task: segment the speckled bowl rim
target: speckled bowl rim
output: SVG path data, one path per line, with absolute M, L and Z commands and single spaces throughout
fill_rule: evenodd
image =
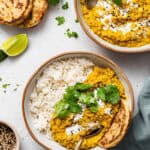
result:
M 74 0 L 74 5 L 77 17 L 81 26 L 84 31 L 88 36 L 91 39 L 96 43 L 101 46 L 107 49 L 108 50 L 115 52 L 124 53 L 141 53 L 150 52 L 150 44 L 147 44 L 143 46 L 139 47 L 135 47 L 131 48 L 127 47 L 123 47 L 116 45 L 110 43 L 106 41 L 99 37 L 94 33 L 92 31 L 89 27 L 85 22 L 83 18 L 83 17 L 79 14 L 83 12 L 80 12 L 78 6 L 78 2 L 81 0 Z M 96 36 L 99 38 L 94 37 Z
M 0 124 L 4 125 L 8 127 L 14 132 L 16 139 L 16 150 L 20 150 L 20 138 L 18 133 L 14 126 L 7 122 L 3 121 L 0 120 Z
M 48 64 L 51 62 L 55 61 L 55 59 L 62 57 L 66 55 L 82 54 L 83 56 L 84 54 L 91 55 L 95 55 L 93 56 L 98 57 L 106 61 L 110 64 L 115 67 L 117 71 L 118 69 L 120 73 L 123 79 L 124 79 L 128 86 L 130 95 L 131 95 L 131 106 L 130 119 L 129 123 L 128 128 L 129 126 L 133 116 L 134 110 L 134 103 L 135 105 L 134 98 L 134 94 L 133 89 L 130 82 L 127 77 L 118 65 L 116 64 L 108 58 L 102 55 L 89 51 L 69 51 L 71 52 L 67 52 L 59 54 L 51 58 L 41 65 L 33 74 L 28 81 L 25 87 L 22 98 L 22 113 L 25 125 L 30 135 L 33 139 L 36 142 L 41 146 L 47 150 L 51 150 L 53 149 L 46 146 L 46 145 L 39 141 L 32 131 L 32 130 L 29 126 L 26 115 L 25 110 L 25 97 L 27 90 L 30 85 L 30 83 L 34 78 L 38 72 Z M 122 136 L 124 137 L 128 129 L 127 127 L 127 129 L 124 135 Z M 107 150 L 106 148 L 105 150 Z

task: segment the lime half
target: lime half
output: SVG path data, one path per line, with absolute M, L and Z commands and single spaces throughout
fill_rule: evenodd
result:
M 23 53 L 26 49 L 28 45 L 28 38 L 26 34 L 19 34 L 14 36 L 13 36 L 8 39 L 2 44 L 1 49 L 3 49 L 4 53 L 5 53 L 9 56 L 17 56 Z

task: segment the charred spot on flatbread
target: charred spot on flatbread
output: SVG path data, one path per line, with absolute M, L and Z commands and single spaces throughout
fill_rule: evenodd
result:
M 14 25 L 19 24 L 25 20 L 28 16 L 32 9 L 32 0 L 0 0 L 0 22 L 1 24 Z

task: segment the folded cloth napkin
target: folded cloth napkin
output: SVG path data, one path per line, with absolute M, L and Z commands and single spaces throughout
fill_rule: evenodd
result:
M 139 96 L 139 102 L 138 100 L 139 107 L 139 111 L 137 115 L 135 116 L 129 129 L 127 134 L 124 139 L 117 147 L 113 148 L 113 150 L 150 150 L 150 78 L 147 79 L 145 83 L 143 88 Z

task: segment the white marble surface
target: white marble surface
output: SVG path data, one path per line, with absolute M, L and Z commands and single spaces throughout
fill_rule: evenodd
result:
M 22 30 L 9 27 L 0 26 L 0 43 L 10 36 L 19 33 L 27 33 L 29 37 L 30 41 L 29 48 L 24 54 L 17 58 L 12 59 L 8 59 L 2 63 L 0 63 L 0 77 L 2 77 L 4 83 L 9 83 L 11 84 L 6 93 L 3 92 L 2 87 L 0 90 L 0 120 L 8 121 L 15 126 L 19 133 L 21 138 L 21 150 L 42 150 L 42 148 L 35 143 L 30 136 L 27 131 L 24 124 L 22 116 L 21 103 L 23 90 L 26 83 L 29 78 L 36 69 L 44 62 L 51 57 L 57 54 L 61 53 L 65 51 L 78 50 L 90 50 L 104 55 L 110 58 L 122 68 L 128 77 L 131 82 L 134 89 L 135 99 L 137 103 L 138 94 L 143 85 L 143 81 L 150 75 L 150 53 L 142 54 L 121 54 L 108 51 L 94 43 L 93 41 L 89 39 L 85 33 L 82 30 L 79 24 L 73 22 L 76 17 L 73 4 L 73 1 L 71 1 L 69 10 L 63 10 L 56 7 L 50 8 L 47 14 L 42 23 L 37 27 L 33 29 L 27 30 Z M 63 34 L 67 28 L 79 32 L 79 39 L 69 39 Z M 57 26 L 55 19 L 56 17 L 61 15 L 66 17 L 66 23 L 61 26 Z M 13 89 L 15 88 L 16 83 L 19 83 L 20 85 L 17 91 L 13 93 Z M 1 87 L 2 83 L 0 81 L 0 87 Z M 137 110 L 137 105 L 136 107 L 135 113 Z

